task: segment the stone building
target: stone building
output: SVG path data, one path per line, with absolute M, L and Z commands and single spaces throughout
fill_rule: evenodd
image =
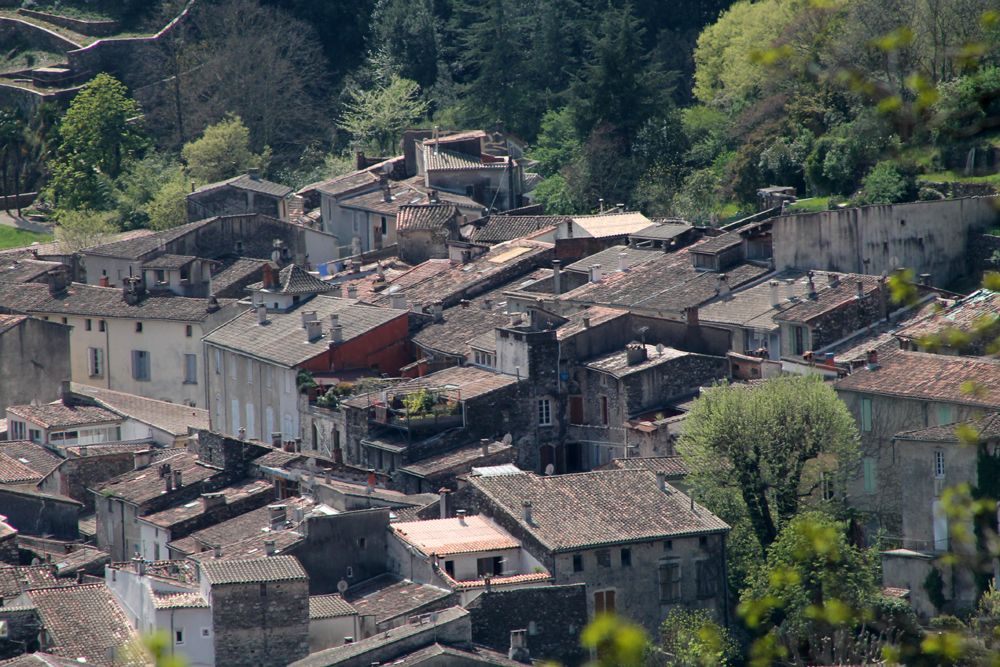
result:
M 211 604 L 216 667 L 241 667 L 247 664 L 282 667 L 309 654 L 309 606 L 308 577 L 297 560 L 290 556 L 276 555 L 252 560 L 210 561 L 201 564 L 201 593 Z
M 396 227 L 400 259 L 412 264 L 418 264 L 429 259 L 435 258 L 439 259 L 448 257 L 447 241 L 459 238 L 458 227 L 465 222 L 459 214 L 459 210 L 454 204 L 435 202 L 434 198 L 427 204 L 407 205 L 400 207 L 396 221 Z
M 187 217 L 189 222 L 217 216 L 255 213 L 283 220 L 288 220 L 288 199 L 294 189 L 290 187 L 260 178 L 259 170 L 252 169 L 248 173 L 200 187 L 186 196 Z
M 470 477 L 470 510 L 485 514 L 512 535 L 551 572 L 557 585 L 585 583 L 589 615 L 613 610 L 655 632 L 671 608 L 707 608 L 721 621 L 726 623 L 729 606 L 725 569 L 725 543 L 729 527 L 711 512 L 665 482 L 665 477 L 645 470 L 605 470 L 586 473 L 542 477 L 529 473 Z
M 9 380 L 0 383 L 0 411 L 4 411 L 10 405 L 51 402 L 59 397 L 60 383 L 71 375 L 70 342 L 70 327 L 55 321 L 50 321 L 18 314 L 6 315 L 0 314 L 0 376 Z

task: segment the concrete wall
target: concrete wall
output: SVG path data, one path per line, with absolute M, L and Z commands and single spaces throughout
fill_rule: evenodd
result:
M 264 667 L 282 667 L 307 655 L 309 651 L 309 610 L 308 581 L 303 579 L 277 582 L 216 585 L 211 587 L 212 616 L 215 635 L 215 667 L 242 667 L 249 664 Z
M 7 523 L 15 528 L 23 535 L 43 536 L 73 540 L 79 537 L 77 519 L 81 504 L 73 500 L 28 492 L 20 492 L 13 488 L 0 487 L 0 507 Z
M 775 217 L 772 222 L 773 247 L 775 268 L 779 271 L 790 268 L 826 270 L 872 274 L 880 274 L 904 266 L 918 273 L 930 273 L 934 285 L 944 286 L 969 272 L 967 252 L 970 234 L 981 232 L 997 222 L 996 198 L 968 198 L 961 199 L 872 206 Z
M 345 637 L 351 637 L 355 639 L 360 639 L 359 635 L 360 629 L 359 617 L 355 615 L 318 619 L 310 619 L 309 626 L 309 652 L 311 653 L 325 649 L 343 645 Z
M 210 418 L 213 429 L 235 437 L 241 427 L 246 429 L 246 438 L 270 442 L 270 433 L 280 431 L 285 441 L 301 437 L 298 408 L 298 391 L 296 387 L 296 370 L 265 362 L 205 343 L 206 352 Z
M 309 576 L 310 595 L 338 592 L 337 583 L 343 580 L 353 585 L 383 573 L 387 570 L 386 559 L 389 508 L 364 509 L 325 517 L 309 517 L 306 522 L 306 540 L 291 552 L 297 557 Z
M 54 321 L 29 318 L 12 328 L 0 333 L 0 414 L 9 406 L 52 402 L 60 397 L 60 383 L 71 378 L 70 349 L 70 328 Z

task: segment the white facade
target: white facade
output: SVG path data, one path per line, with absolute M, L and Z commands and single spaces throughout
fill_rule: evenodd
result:
M 270 442 L 271 433 L 281 432 L 284 440 L 293 440 L 301 436 L 298 408 L 297 369 L 284 367 L 206 343 L 207 381 L 210 398 L 210 427 L 232 437 L 237 437 L 241 428 L 245 430 L 245 438 Z
M 310 653 L 343 645 L 346 637 L 351 637 L 355 641 L 362 639 L 361 634 L 362 629 L 359 616 L 355 614 L 329 618 L 311 619 L 309 623 L 309 647 Z

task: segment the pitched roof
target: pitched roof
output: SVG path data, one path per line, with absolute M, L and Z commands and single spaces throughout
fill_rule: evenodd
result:
M 682 457 L 678 456 L 662 456 L 660 457 L 642 457 L 619 459 L 614 459 L 610 462 L 610 466 L 621 469 L 643 470 L 666 473 L 668 479 L 681 479 L 687 476 L 688 469 Z
M 8 406 L 7 410 L 8 414 L 16 416 L 38 425 L 45 429 L 58 428 L 81 425 L 113 423 L 122 422 L 121 416 L 116 413 L 101 407 L 85 405 L 67 405 L 60 401 L 53 403 L 35 406 L 31 405 L 24 405 Z
M 879 366 L 878 370 L 859 369 L 834 384 L 836 390 L 892 396 L 913 399 L 935 401 L 1000 409 L 1000 362 L 976 357 L 962 357 L 896 350 L 879 356 Z
M 58 656 L 50 653 L 36 652 L 22 655 L 6 660 L 0 661 L 0 667 L 80 667 L 81 663 L 77 659 Z
M 120 658 L 119 651 L 135 639 L 137 635 L 113 593 L 103 583 L 57 588 L 37 589 L 28 593 L 54 645 L 47 649 L 53 654 L 73 658 L 85 658 L 88 663 L 102 665 L 121 664 L 115 658 Z M 128 664 L 145 662 L 142 660 L 131 660 Z
M 572 216 L 573 223 L 583 229 L 590 236 L 594 238 L 604 238 L 615 236 L 627 235 L 650 226 L 650 220 L 640 213 L 636 212 L 615 212 L 586 216 Z
M 212 274 L 211 279 L 212 290 L 214 294 L 226 294 L 229 289 L 244 280 L 251 279 L 262 272 L 263 266 L 270 263 L 269 260 L 240 257 L 224 268 Z
M 760 330 L 771 331 L 780 327 L 774 319 L 797 305 L 808 294 L 808 280 L 802 272 L 785 272 L 768 281 L 734 292 L 727 298 L 704 305 L 699 310 L 699 322 L 728 324 Z M 779 282 L 776 288 L 778 299 L 777 305 L 772 305 L 772 281 Z M 819 286 L 818 275 L 814 282 Z
M 211 508 L 206 506 L 205 498 L 197 498 L 183 504 L 141 517 L 141 520 L 167 529 L 196 517 L 211 513 Z M 251 480 L 218 489 L 215 493 L 221 493 L 225 500 L 225 504 L 230 504 L 251 498 L 265 496 L 272 497 L 273 484 L 264 480 Z
M 224 584 L 270 582 L 308 579 L 306 573 L 296 558 L 288 555 L 277 555 L 268 557 L 245 560 L 209 560 L 201 563 L 202 571 L 210 583 L 214 585 Z
M 481 295 L 470 301 L 468 307 L 458 305 L 445 309 L 442 314 L 443 318 L 442 322 L 431 322 L 411 337 L 412 342 L 426 350 L 457 356 L 466 356 L 470 354 L 470 342 L 481 336 L 493 336 L 496 327 L 508 324 L 509 319 L 503 306 L 505 298 L 503 293 L 511 287 L 506 285 Z M 484 308 L 488 300 L 491 308 Z
M 458 210 L 455 205 L 448 203 L 443 203 L 429 204 L 409 204 L 400 206 L 397 218 L 397 231 L 420 230 L 429 230 L 433 231 L 445 229 L 447 224 L 457 217 Z
M 359 209 L 389 216 L 396 216 L 403 205 L 419 203 L 425 199 L 425 195 L 421 190 L 399 181 L 389 181 L 388 185 L 390 193 L 390 200 L 386 201 L 384 191 L 380 188 L 374 191 L 352 196 L 339 200 L 339 205 L 344 208 Z
M 189 264 L 198 259 L 197 257 L 193 256 L 169 254 L 162 254 L 143 262 L 142 269 L 161 270 L 179 269 Z
M 125 501 L 138 505 L 165 494 L 165 480 L 160 477 L 160 465 L 170 464 L 172 472 L 181 470 L 183 486 L 188 486 L 222 473 L 220 469 L 208 466 L 199 462 L 196 454 L 181 450 L 167 450 L 164 456 L 145 468 L 128 471 L 99 485 L 96 489 L 102 494 L 119 498 Z
M 320 295 L 289 313 L 269 312 L 266 323 L 260 324 L 254 311 L 248 310 L 210 332 L 204 339 L 210 344 L 229 349 L 241 354 L 280 364 L 291 368 L 329 350 L 329 315 L 339 315 L 343 342 L 350 341 L 399 318 L 408 317 L 405 311 L 360 304 L 348 299 Z M 310 341 L 303 326 L 301 312 L 314 312 L 322 325 L 323 335 Z
M 417 378 L 412 379 L 394 386 L 391 392 L 398 393 L 405 393 L 425 388 L 446 388 L 455 392 L 455 396 L 465 400 L 482 396 L 517 383 L 517 378 L 472 366 L 454 366 Z M 344 405 L 363 408 L 369 406 L 369 395 L 364 394 L 350 398 L 343 402 Z
M 841 274 L 841 280 L 834 286 L 817 284 L 817 295 L 815 299 L 803 299 L 774 317 L 778 321 L 808 323 L 815 319 L 856 301 L 858 292 L 858 282 L 862 284 L 863 293 L 867 296 L 877 291 L 881 285 L 882 279 L 878 276 L 859 274 Z
M 192 592 L 155 592 L 153 598 L 154 609 L 206 608 L 210 608 L 208 601 L 200 593 Z
M 509 166 L 507 161 L 483 161 L 479 156 L 472 156 L 443 148 L 435 148 L 433 143 L 424 145 L 424 163 L 426 171 L 446 171 L 492 169 L 505 169 Z
M 0 281 L 18 283 L 30 282 L 44 275 L 50 270 L 63 266 L 58 262 L 47 261 L 25 258 L 17 258 L 5 259 L 0 254 Z
M 257 177 L 253 177 L 248 174 L 243 174 L 228 179 L 200 187 L 187 196 L 197 195 L 218 189 L 226 186 L 279 198 L 283 198 L 292 193 L 294 188 Z
M 628 363 L 626 350 L 621 350 L 606 354 L 589 361 L 585 364 L 587 368 L 607 373 L 616 378 L 620 378 L 655 367 L 686 356 L 692 356 L 690 353 L 668 347 L 660 353 L 653 344 L 645 344 L 646 357 L 644 361 L 634 364 Z M 636 342 L 631 345 L 641 345 Z
M 396 618 L 431 603 L 450 596 L 452 591 L 403 579 L 391 574 L 383 574 L 352 587 L 345 592 L 344 597 L 362 616 L 374 615 L 377 623 Z
M 440 133 L 436 139 L 432 137 L 423 140 L 423 144 L 433 146 L 435 142 L 444 144 L 475 139 L 483 139 L 487 137 L 487 133 L 481 129 L 476 130 L 458 131 L 447 133 Z
M 390 525 L 396 534 L 428 556 L 436 554 L 442 556 L 519 548 L 521 542 L 483 516 L 474 515 L 463 518 L 450 518 L 421 521 L 400 522 Z
M 566 223 L 570 218 L 566 216 L 539 215 L 535 216 L 494 214 L 484 218 L 484 223 L 473 231 L 470 236 L 470 240 L 480 243 L 497 243 L 525 237 L 536 232 Z
M 37 313 L 115 318 L 175 320 L 189 322 L 202 322 L 211 314 L 209 301 L 205 299 L 162 295 L 147 295 L 134 304 L 126 303 L 123 289 L 72 283 L 65 292 L 57 296 L 52 296 L 46 285 L 32 283 L 26 284 L 0 283 L 0 303 L 17 311 Z M 219 300 L 224 304 L 230 301 Z
M 212 223 L 219 218 L 213 217 L 188 223 L 170 229 L 145 235 L 116 240 L 89 248 L 82 251 L 83 255 L 96 255 L 136 260 L 141 259 L 147 255 L 158 251 L 167 243 L 171 242 Z
M 591 267 L 599 264 L 605 273 L 617 271 L 619 264 L 619 256 L 624 252 L 628 270 L 663 256 L 663 251 L 658 249 L 640 248 L 632 246 L 616 245 L 583 258 L 564 267 L 568 271 L 574 271 L 589 273 Z
M 631 238 L 639 240 L 670 240 L 693 229 L 689 223 L 681 220 L 672 220 L 666 219 L 658 220 L 654 218 L 651 225 L 630 234 Z
M 288 531 L 270 531 L 270 509 L 266 506 L 245 513 L 223 522 L 196 531 L 184 538 L 171 542 L 169 546 L 188 553 L 197 553 L 201 545 L 222 546 L 224 556 L 230 551 L 224 547 L 264 534 L 275 535 Z M 310 498 L 294 497 L 281 502 L 287 506 L 286 511 L 294 507 L 312 508 L 316 505 Z
M 17 484 L 34 483 L 40 481 L 43 476 L 33 469 L 3 453 L 0 453 L 0 484 Z
M 489 477 L 470 477 L 469 482 L 496 504 L 498 508 L 547 548 L 554 552 L 632 542 L 648 541 L 673 537 L 727 531 L 730 527 L 707 509 L 692 501 L 689 497 L 670 486 L 667 493 L 660 490 L 655 474 L 646 470 L 603 470 L 592 472 L 543 477 L 528 473 Z M 526 500 L 532 502 L 532 523 L 525 522 L 523 504 Z
M 29 590 L 37 588 L 46 588 L 69 584 L 67 582 L 60 582 L 55 575 L 55 569 L 49 565 L 21 566 L 0 565 L 0 596 L 9 600 Z
M 64 460 L 40 444 L 26 440 L 17 440 L 15 441 L 0 441 L 0 453 L 5 455 L 26 466 L 43 477 L 48 474 Z
M 23 247 L 0 250 L 0 263 L 9 259 L 34 259 L 38 256 L 42 258 L 56 256 L 72 256 L 75 251 L 60 240 L 55 240 L 47 243 L 36 243 Z M 150 236 L 157 233 L 153 230 L 145 229 L 137 229 L 105 235 L 101 235 L 98 245 Z
M 952 423 L 898 433 L 894 436 L 894 440 L 920 441 L 927 442 L 960 442 L 955 430 L 960 424 Z M 997 439 L 1000 435 L 1000 413 L 994 413 L 978 419 L 961 423 L 973 429 L 983 441 Z
M 743 240 L 739 233 L 726 232 L 722 234 L 714 237 L 710 237 L 692 248 L 692 252 L 707 254 L 717 254 L 729 249 L 741 245 Z
M 189 428 L 209 429 L 209 417 L 208 410 L 139 396 L 72 382 L 71 389 L 73 393 L 87 396 L 96 401 L 98 405 L 135 420 L 162 430 L 176 436 L 186 436 Z
M 29 318 L 25 315 L 10 314 L 0 314 L 0 335 L 20 324 Z
M 457 469 L 466 472 L 470 470 L 473 464 L 483 457 L 483 445 L 478 443 L 455 449 L 451 451 L 422 459 L 398 468 L 402 472 L 421 477 L 431 477 L 438 474 L 451 472 Z M 508 453 L 513 454 L 514 449 L 512 445 L 499 442 L 489 442 L 487 456 L 492 457 L 501 453 Z
M 956 329 L 968 333 L 997 323 L 1000 319 L 1000 292 L 981 289 L 962 299 L 956 301 L 946 308 L 931 312 L 896 331 L 895 335 L 900 338 L 914 340 L 940 334 L 947 329 Z
M 314 595 L 309 597 L 309 612 L 310 620 L 315 620 L 355 615 L 357 614 L 357 610 L 350 604 L 344 600 L 342 596 L 338 594 L 327 594 L 325 595 Z
M 272 287 L 266 290 L 270 293 L 291 294 L 310 294 L 328 292 L 332 290 L 332 286 L 328 283 L 311 274 L 297 265 L 291 264 L 279 270 L 277 281 L 277 287 Z M 247 290 L 263 290 L 263 282 L 258 282 L 248 286 Z

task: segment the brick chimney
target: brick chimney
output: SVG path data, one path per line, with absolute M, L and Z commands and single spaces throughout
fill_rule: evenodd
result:
M 273 270 L 270 263 L 266 263 L 263 268 L 263 289 L 271 289 L 274 285 L 274 275 Z

